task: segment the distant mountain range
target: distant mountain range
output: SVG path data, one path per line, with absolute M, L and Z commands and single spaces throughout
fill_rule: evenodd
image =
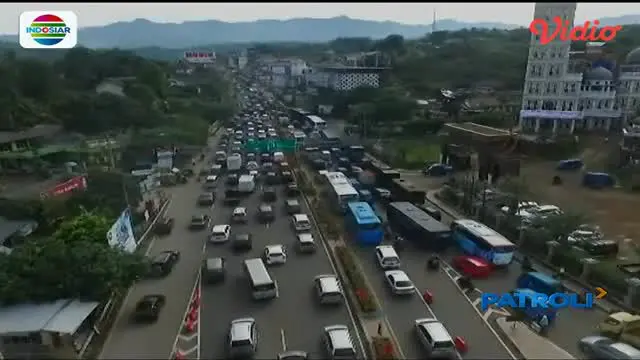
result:
M 388 21 L 377 21 L 354 19 L 344 16 L 324 19 L 304 18 L 285 20 L 260 20 L 248 22 L 237 22 L 233 23 L 215 20 L 185 22 L 181 23 L 157 23 L 144 19 L 138 19 L 127 22 L 119 22 L 103 26 L 81 28 L 79 34 L 79 44 L 92 48 L 111 48 L 132 49 L 146 47 L 156 47 L 168 49 L 177 49 L 208 46 L 218 44 L 242 43 L 291 42 L 325 42 L 341 37 L 367 37 L 376 39 L 383 38 L 391 34 L 398 34 L 408 38 L 420 37 L 432 31 L 432 24 L 411 25 Z M 464 22 L 451 19 L 442 19 L 437 22 L 435 29 L 453 31 L 468 28 L 480 28 L 513 29 L 521 26 L 496 22 Z M 623 16 L 599 19 L 603 25 L 635 24 L 640 22 L 640 15 L 627 15 Z M 17 35 L 0 35 L 0 41 L 8 41 L 17 42 Z

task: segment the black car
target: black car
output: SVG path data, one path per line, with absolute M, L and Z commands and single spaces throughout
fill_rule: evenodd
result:
M 285 189 L 285 193 L 287 197 L 296 197 L 300 195 L 300 190 L 299 190 L 297 185 L 295 184 L 289 184 Z
M 273 187 L 265 187 L 263 191 L 262 196 L 262 200 L 266 202 L 274 202 L 277 200 L 277 196 L 276 191 Z
M 262 153 L 260 156 L 261 162 L 266 163 L 271 161 L 271 155 L 268 153 Z
M 201 215 L 196 215 L 192 216 L 189 226 L 190 230 L 201 230 L 205 229 L 208 226 L 210 219 L 208 215 L 199 214 Z
M 175 250 L 167 250 L 169 251 L 164 251 L 156 255 L 152 258 L 150 263 L 151 269 L 151 275 L 156 276 L 166 276 L 171 273 L 172 269 L 178 261 L 180 257 L 180 252 Z
M 275 215 L 272 206 L 268 204 L 260 204 L 258 208 L 258 220 L 264 223 L 271 222 L 275 220 Z
M 153 294 L 149 295 L 146 295 L 141 298 L 136 305 L 133 315 L 134 320 L 142 322 L 143 321 L 148 322 L 146 321 L 154 322 L 159 318 L 160 313 L 166 302 L 166 296 L 159 294 Z
M 248 251 L 252 249 L 252 238 L 251 234 L 245 233 L 243 234 L 236 234 L 232 240 L 232 249 L 236 251 Z
M 233 173 L 227 175 L 226 184 L 230 186 L 236 186 L 238 185 L 239 177 L 237 174 Z
M 279 180 L 278 175 L 273 171 L 269 171 L 271 172 L 267 172 L 265 182 L 268 185 L 275 185 L 279 184 Z
M 198 200 L 198 205 L 203 206 L 210 206 L 214 205 L 215 200 L 215 196 L 214 193 L 208 192 L 207 193 L 203 193 L 199 195 Z
M 281 174 L 281 178 L 284 183 L 290 183 L 294 181 L 294 178 L 292 173 L 290 172 L 292 171 L 284 170 Z
M 287 214 L 291 215 L 301 213 L 301 206 L 298 200 L 296 199 L 287 199 L 285 203 L 285 210 Z

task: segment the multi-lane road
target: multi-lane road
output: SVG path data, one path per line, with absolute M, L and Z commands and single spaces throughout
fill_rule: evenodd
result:
M 554 324 L 550 329 L 547 335 L 549 339 L 575 356 L 578 357 L 582 356 L 578 348 L 578 341 L 583 337 L 592 335 L 597 331 L 596 326 L 606 318 L 607 314 L 603 311 L 599 309 L 574 309 L 566 308 L 561 310 Z M 481 291 L 495 293 L 503 293 L 513 290 L 516 286 L 517 279 L 521 272 L 518 263 L 514 263 L 508 271 L 499 272 L 495 272 L 488 278 L 474 281 L 474 285 Z M 443 223 L 450 224 L 453 218 L 443 212 Z M 534 263 L 534 268 L 539 271 L 548 272 L 548 270 Z M 448 254 L 449 258 L 455 254 Z
M 375 292 L 382 304 L 383 310 L 392 328 L 403 354 L 407 358 L 419 358 L 424 356 L 412 327 L 415 319 L 427 317 L 435 317 L 443 323 L 453 337 L 459 336 L 465 339 L 468 344 L 469 348 L 463 358 L 476 359 L 484 358 L 507 359 L 512 359 L 513 355 L 506 345 L 481 317 L 472 304 L 461 292 L 452 279 L 445 271 L 427 271 L 426 264 L 428 254 L 421 250 L 408 247 L 399 253 L 402 262 L 401 269 L 407 273 L 416 287 L 416 292 L 413 296 L 406 298 L 395 296 L 390 292 L 383 276 L 383 271 L 379 268 L 372 248 L 355 248 L 356 252 Z M 434 301 L 429 305 L 423 301 L 421 294 L 428 289 L 434 296 Z M 384 217 L 383 209 L 378 209 L 378 213 Z
M 201 357 L 206 358 L 223 358 L 225 354 L 227 335 L 230 321 L 237 318 L 252 317 L 256 319 L 259 331 L 258 358 L 274 358 L 277 354 L 287 350 L 299 350 L 308 352 L 315 358 L 326 356 L 321 347 L 320 337 L 323 328 L 328 325 L 341 324 L 349 326 L 357 350 L 362 354 L 362 347 L 358 333 L 354 327 L 352 315 L 346 304 L 338 307 L 324 307 L 319 305 L 313 291 L 313 277 L 322 274 L 333 274 L 334 270 L 317 231 L 313 231 L 319 250 L 314 254 L 298 254 L 295 250 L 295 236 L 290 223 L 290 218 L 286 213 L 284 207 L 284 185 L 278 187 L 278 200 L 272 204 L 276 214 L 276 220 L 269 224 L 261 224 L 256 218 L 257 208 L 261 202 L 259 190 L 244 200 L 240 206 L 247 208 L 249 219 L 248 224 L 231 225 L 232 236 L 239 233 L 250 233 L 253 238 L 253 249 L 246 253 L 237 254 L 230 250 L 230 244 L 216 245 L 208 245 L 206 251 L 208 257 L 224 257 L 227 262 L 227 279 L 223 284 L 207 286 L 203 283 L 201 310 Z M 288 248 L 288 258 L 286 264 L 271 267 L 270 272 L 278 283 L 280 297 L 264 302 L 256 302 L 251 299 L 249 286 L 242 268 L 243 259 L 260 257 L 266 245 L 281 244 Z M 214 211 L 213 221 L 214 225 L 229 223 L 233 208 L 219 206 Z M 225 186 L 219 185 L 218 196 L 222 196 Z M 309 214 L 309 210 L 301 200 L 303 212 Z

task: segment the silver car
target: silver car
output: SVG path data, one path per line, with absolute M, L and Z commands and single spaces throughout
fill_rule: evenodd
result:
M 231 321 L 228 337 L 228 353 L 230 358 L 245 357 L 253 357 L 256 353 L 258 338 L 255 318 L 241 318 Z
M 403 295 L 410 295 L 415 293 L 415 286 L 409 278 L 404 271 L 398 270 L 389 270 L 384 273 L 386 280 L 391 290 L 394 294 Z
M 585 355 L 587 359 L 610 360 L 608 359 L 635 360 L 640 359 L 640 350 L 628 344 L 616 341 L 606 337 L 600 336 L 588 336 L 581 339 L 578 344 L 580 351 Z

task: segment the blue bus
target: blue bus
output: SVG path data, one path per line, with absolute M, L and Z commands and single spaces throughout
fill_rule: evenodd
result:
M 451 225 L 451 229 L 455 240 L 463 251 L 468 255 L 481 257 L 496 266 L 507 266 L 513 261 L 514 255 L 517 248 L 514 244 L 496 231 L 481 223 L 468 219 L 455 220 Z
M 345 219 L 345 226 L 349 234 L 358 244 L 365 245 L 378 245 L 383 242 L 384 234 L 382 228 L 382 222 L 373 209 L 367 202 L 350 202 L 348 205 L 348 210 Z

